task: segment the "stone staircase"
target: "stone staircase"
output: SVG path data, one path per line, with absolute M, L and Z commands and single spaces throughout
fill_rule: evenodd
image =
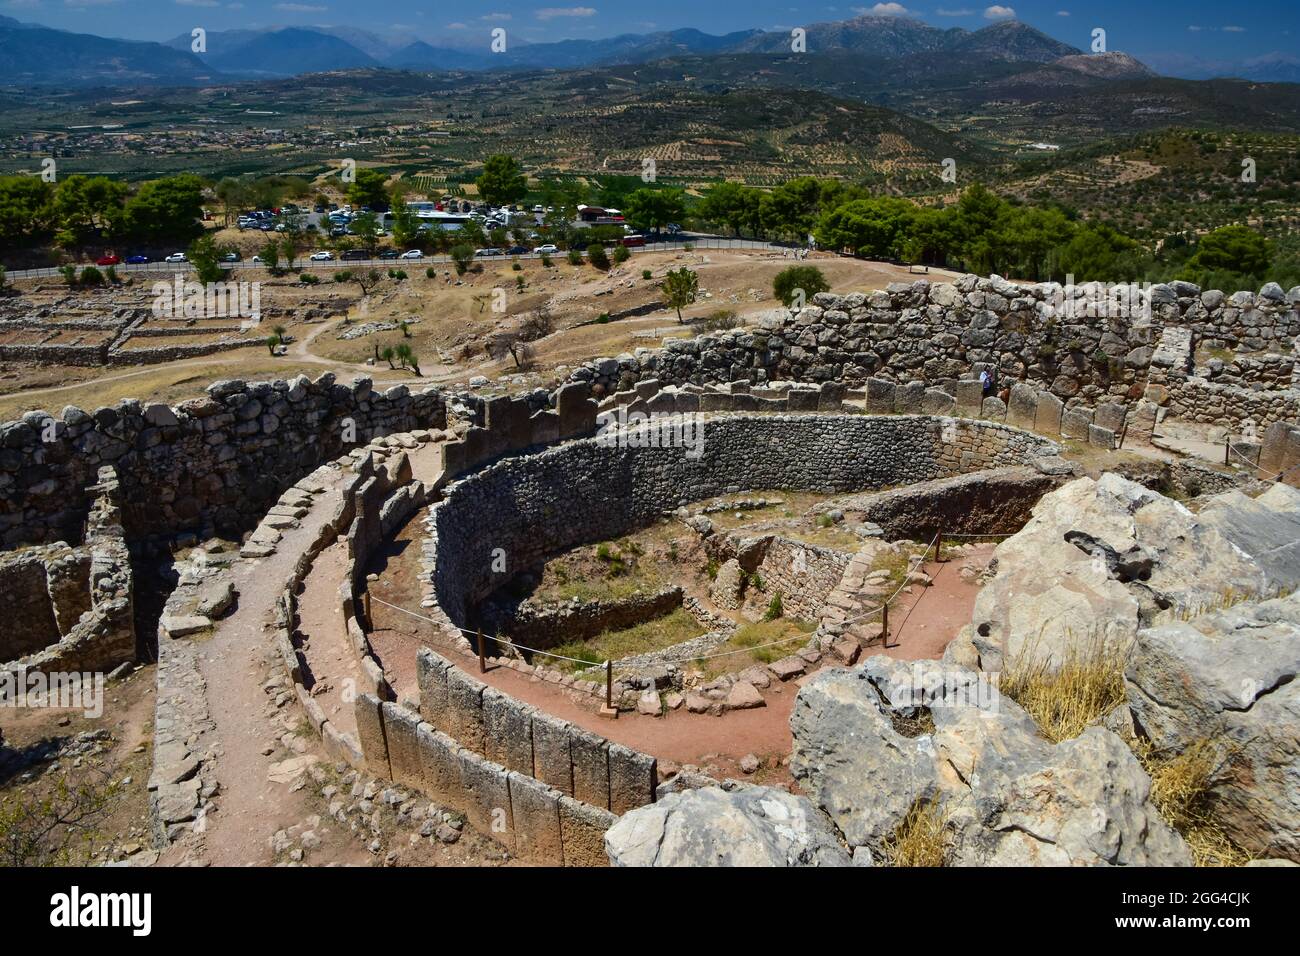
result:
M 892 591 L 888 571 L 873 569 L 876 557 L 885 543 L 873 539 L 866 542 L 852 557 L 840 581 L 828 596 L 819 618 L 821 626 L 837 629 L 843 638 L 849 639 L 864 647 L 881 641 L 882 626 L 880 613 L 863 619 Z

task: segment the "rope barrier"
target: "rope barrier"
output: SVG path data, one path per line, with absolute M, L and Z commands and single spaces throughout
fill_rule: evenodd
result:
M 1257 462 L 1252 462 L 1238 451 L 1230 439 L 1226 439 L 1226 444 L 1229 451 L 1234 454 L 1250 467 L 1258 471 L 1261 469 Z M 1263 476 L 1257 476 L 1258 480 L 1273 481 L 1277 481 L 1284 475 L 1300 467 L 1300 463 L 1284 469 L 1271 477 Z

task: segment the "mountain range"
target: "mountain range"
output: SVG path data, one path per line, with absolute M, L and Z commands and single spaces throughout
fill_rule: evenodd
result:
M 206 50 L 193 53 L 188 33 L 161 44 L 104 38 L 43 27 L 0 16 L 0 81 L 13 85 L 196 85 L 252 79 L 285 78 L 326 71 L 381 68 L 437 72 L 564 70 L 651 63 L 672 58 L 760 54 L 795 57 L 788 32 L 749 30 L 717 36 L 690 29 L 624 35 L 598 40 L 567 40 L 545 43 L 512 43 L 504 53 L 489 53 L 486 34 L 479 46 L 450 45 L 386 36 L 355 27 L 279 27 L 211 32 L 206 37 Z M 846 20 L 813 24 L 806 29 L 806 56 L 853 56 L 879 60 L 904 58 L 982 62 L 991 70 L 997 62 L 1059 64 L 1091 75 L 1131 78 L 1153 72 L 1129 56 L 1121 64 L 1113 54 L 1092 57 L 1017 20 L 1002 21 L 975 31 L 958 28 L 942 29 L 908 17 L 862 15 Z M 1249 60 L 1237 74 L 1264 82 L 1300 81 L 1300 61 L 1285 53 Z M 1206 77 L 1233 73 L 1206 66 Z M 1175 72 L 1185 76 L 1191 67 L 1183 63 Z

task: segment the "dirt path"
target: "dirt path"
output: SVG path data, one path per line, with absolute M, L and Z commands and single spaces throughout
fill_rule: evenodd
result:
M 337 543 L 327 548 L 316 558 L 298 597 L 298 634 L 302 637 L 301 655 L 305 662 L 304 683 L 331 722 L 343 733 L 356 735 L 354 706 L 344 700 L 346 690 L 361 687 L 362 674 L 356 653 L 347 634 L 338 589 L 347 574 L 346 544 Z
M 268 627 L 276 600 L 298 557 L 328 519 L 340 493 L 336 488 L 319 497 L 299 528 L 287 530 L 272 556 L 255 562 L 240 562 L 233 574 L 239 596 L 237 608 L 217 625 L 201 650 L 200 669 L 207 686 L 208 703 L 219 746 L 215 769 L 220 788 L 217 811 L 208 822 L 201 852 L 203 860 L 213 865 L 235 866 L 272 864 L 271 838 L 278 830 L 293 826 L 314 812 L 308 798 L 310 788 L 298 790 L 267 780 L 270 767 L 289 756 L 281 749 L 265 754 L 286 732 L 280 714 L 261 687 L 269 675 L 264 663 L 269 641 Z M 356 862 L 367 861 L 365 850 L 341 834 L 331 859 Z M 324 759 L 318 740 L 309 731 L 300 734 L 310 753 Z
M 970 623 L 976 597 L 980 589 L 978 582 L 962 580 L 959 570 L 963 564 L 987 565 L 994 549 L 995 544 L 979 544 L 952 555 L 942 563 L 927 562 L 921 569 L 933 579 L 932 586 L 914 588 L 914 594 L 901 594 L 898 604 L 891 608 L 891 644 L 882 653 L 899 660 L 939 659 L 948 645 L 962 627 Z

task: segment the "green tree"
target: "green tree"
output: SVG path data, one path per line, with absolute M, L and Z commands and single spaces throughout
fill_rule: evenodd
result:
M 223 280 L 227 274 L 220 264 L 225 251 L 217 246 L 212 234 L 206 233 L 192 242 L 187 252 L 187 258 L 194 267 L 199 282 L 207 284 Z
M 0 177 L 0 246 L 7 248 L 19 248 L 32 246 L 46 235 L 54 223 L 53 186 L 35 176 L 23 175 Z
M 58 232 L 56 242 L 65 247 L 81 246 L 95 238 L 109 235 L 122 215 L 128 191 L 127 185 L 101 176 L 94 177 L 74 174 L 59 182 L 54 192 L 53 203 Z
M 629 194 L 623 204 L 622 211 L 627 222 L 639 229 L 651 229 L 658 233 L 667 223 L 678 221 L 684 217 L 685 205 L 684 191 L 677 189 L 656 189 L 642 188 Z
M 848 249 L 852 254 L 876 257 L 888 257 L 899 256 L 916 208 L 910 201 L 893 197 L 876 197 L 850 201 L 831 210 L 822 216 L 815 231 L 815 238 L 822 247 L 834 250 Z
M 186 174 L 146 182 L 126 201 L 123 212 L 123 230 L 130 237 L 145 243 L 189 242 L 202 233 L 203 182 L 198 176 Z
M 405 249 L 414 246 L 421 234 L 419 229 L 420 221 L 416 213 L 403 202 L 394 205 L 393 212 L 392 232 L 394 242 L 397 247 Z
M 1219 228 L 1201 237 L 1188 264 L 1191 270 L 1224 271 L 1237 273 L 1243 276 L 1263 277 L 1267 273 L 1272 257 L 1270 243 L 1265 237 L 1245 226 L 1232 225 Z
M 679 323 L 683 323 L 682 309 L 696 301 L 698 293 L 698 274 L 684 266 L 677 270 L 669 270 L 665 275 L 660 287 L 662 299 L 667 306 L 676 310 Z
M 705 221 L 722 224 L 731 229 L 734 235 L 739 236 L 749 217 L 750 195 L 757 191 L 740 184 L 731 182 L 723 182 L 711 188 L 696 208 L 698 216 Z
M 388 197 L 385 175 L 377 170 L 368 168 L 357 168 L 355 180 L 347 186 L 346 195 L 349 202 L 354 206 L 367 206 L 373 209 L 386 205 Z
M 462 243 L 451 247 L 450 254 L 458 274 L 462 275 L 467 272 L 474 260 L 474 248 L 467 244 Z
M 822 271 L 815 266 L 810 265 L 790 266 L 779 273 L 773 280 L 774 295 L 788 308 L 797 303 L 806 304 L 812 300 L 813 296 L 821 292 L 829 291 L 829 285 Z
M 1104 224 L 1085 223 L 1077 229 L 1072 237 L 1056 251 L 1056 269 L 1052 278 L 1062 280 L 1072 274 L 1076 282 L 1117 282 L 1137 280 L 1145 273 L 1146 257 L 1139 243 Z
M 484 201 L 494 206 L 508 205 L 524 198 L 528 191 L 526 179 L 519 164 L 513 157 L 503 154 L 496 154 L 488 158 L 484 164 L 483 172 L 475 182 L 480 195 Z
M 607 270 L 610 266 L 610 261 L 603 245 L 599 243 L 593 243 L 587 247 L 587 258 L 591 265 L 596 268 L 602 270 Z
M 269 239 L 264 245 L 259 255 L 263 263 L 270 274 L 277 277 L 281 273 L 280 260 L 280 250 L 279 243 L 274 239 Z

